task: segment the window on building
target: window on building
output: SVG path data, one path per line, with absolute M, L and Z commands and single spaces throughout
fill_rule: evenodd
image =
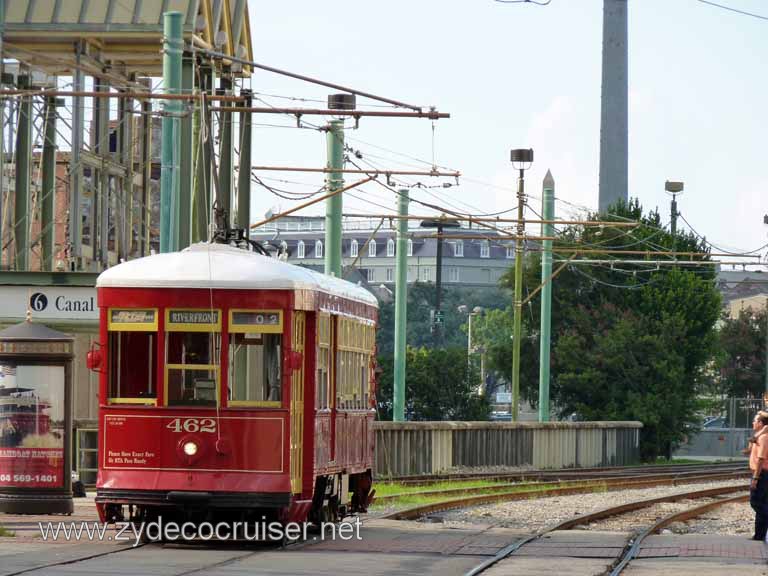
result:
M 387 241 L 387 257 L 394 257 L 395 255 L 395 243 L 393 239 L 389 238 Z
M 354 238 L 351 242 L 350 247 L 350 256 L 354 258 L 358 256 L 358 252 L 359 248 L 357 239 L 356 241 Z
M 427 267 L 423 267 L 421 270 L 421 277 L 422 281 L 427 282 L 431 280 L 431 269 Z
M 459 282 L 459 268 L 455 267 L 451 267 L 450 269 L 449 267 L 449 281 L 452 282 Z
M 457 257 L 463 257 L 464 255 L 464 244 L 462 240 L 457 240 L 454 244 L 454 256 Z
M 413 256 L 413 243 L 412 239 L 409 238 L 407 241 L 407 256 Z
M 484 239 L 481 243 L 480 248 L 480 257 L 483 258 L 489 258 L 490 256 L 490 246 L 489 241 L 485 240 Z
M 166 386 L 166 405 L 175 405 L 216 406 L 218 401 L 219 363 L 221 344 L 221 310 L 203 309 L 167 309 L 165 330 Z
M 393 268 L 387 268 L 386 271 L 386 281 L 389 282 L 393 282 L 393 278 L 394 274 L 393 272 Z
M 376 257 L 377 248 L 375 239 L 371 239 L 369 243 L 368 250 L 368 256 L 371 257 Z
M 297 246 L 297 258 L 301 259 L 305 258 L 305 244 L 303 241 L 299 241 L 298 245 Z
M 367 271 L 367 281 L 370 282 L 374 282 L 375 278 L 375 269 L 373 268 L 368 268 Z
M 510 259 L 514 258 L 514 246 L 510 245 L 509 245 L 507 246 L 506 247 L 506 259 Z
M 156 379 L 157 367 L 157 309 L 119 309 L 113 308 L 108 310 L 108 351 L 109 403 L 138 403 L 155 404 L 157 395 Z
M 271 407 L 279 407 L 281 398 L 282 317 L 282 312 L 278 310 L 231 310 L 229 326 L 229 376 L 228 403 L 233 406 L 244 405 Z
M 318 240 L 315 243 L 315 258 L 323 258 L 323 245 L 322 241 Z

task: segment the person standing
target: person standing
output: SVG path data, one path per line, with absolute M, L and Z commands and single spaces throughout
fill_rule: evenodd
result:
M 760 433 L 768 424 L 768 414 L 760 411 L 753 420 L 753 428 L 756 440 L 752 445 L 750 456 L 750 468 L 752 472 L 752 479 L 750 485 L 750 504 L 755 512 L 755 528 L 752 540 L 764 541 L 768 530 L 768 434 Z

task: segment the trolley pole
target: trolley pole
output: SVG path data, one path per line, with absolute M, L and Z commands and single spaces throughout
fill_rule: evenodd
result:
M 542 256 L 541 271 L 542 285 L 540 331 L 540 363 L 539 386 L 539 422 L 549 421 L 550 411 L 549 395 L 550 389 L 550 357 L 551 335 L 551 305 L 552 285 L 550 277 L 552 272 L 552 240 L 545 240 L 541 242 L 543 247 Z M 546 221 L 554 221 L 554 180 L 549 169 L 543 181 L 543 204 L 542 219 Z M 541 227 L 542 237 L 551 237 L 554 233 L 554 225 L 550 223 L 543 223 Z
M 325 249 L 324 270 L 326 274 L 342 278 L 342 195 L 338 194 L 326 200 L 325 241 Z M 328 168 L 334 170 L 343 170 L 344 141 L 343 120 L 333 120 L 328 123 L 327 134 L 327 146 Z M 326 187 L 329 194 L 343 187 L 343 174 L 339 172 L 329 172 L 326 181 Z
M 162 121 L 161 203 L 160 217 L 160 252 L 170 252 L 178 249 L 179 226 L 179 194 L 178 161 L 180 101 L 167 99 L 164 103 L 164 115 Z M 179 94 L 182 80 L 182 62 L 183 42 L 182 33 L 183 17 L 180 12 L 165 12 L 164 17 L 163 71 L 163 78 L 166 94 Z
M 405 386 L 406 366 L 406 326 L 407 304 L 407 242 L 408 220 L 404 218 L 399 218 L 397 224 L 395 305 L 394 365 L 393 402 L 393 421 L 404 421 Z M 398 216 L 408 216 L 409 193 L 408 189 L 400 189 L 398 199 Z

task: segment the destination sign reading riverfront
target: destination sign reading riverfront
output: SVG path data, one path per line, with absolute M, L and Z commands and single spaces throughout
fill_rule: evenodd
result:
M 219 310 L 169 310 L 169 324 L 176 324 L 209 325 L 218 324 L 219 320 Z

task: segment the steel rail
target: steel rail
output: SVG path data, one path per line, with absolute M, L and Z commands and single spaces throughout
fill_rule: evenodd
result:
M 665 527 L 675 522 L 687 520 L 698 516 L 713 509 L 724 505 L 746 501 L 750 498 L 748 494 L 743 494 L 738 496 L 730 498 L 718 500 L 679 512 L 671 514 L 657 521 L 649 527 L 642 531 L 631 543 L 626 549 L 619 560 L 610 573 L 610 576 L 619 576 L 630 562 L 634 559 L 640 550 L 642 543 L 646 537 L 659 531 Z
M 582 485 L 589 482 L 597 482 L 606 480 L 605 476 L 592 478 L 562 480 L 512 483 L 508 483 L 478 487 L 462 487 L 448 489 L 412 492 L 408 492 L 376 497 L 374 502 L 379 504 L 396 501 L 400 499 L 412 497 L 427 497 L 454 496 L 464 494 L 470 494 L 476 492 L 495 493 L 508 491 L 513 488 L 517 491 L 524 491 L 529 488 L 533 493 L 540 492 L 541 487 L 552 484 L 561 487 Z M 623 481 L 644 480 L 660 480 L 667 479 L 684 483 L 687 479 L 698 479 L 705 477 L 711 480 L 728 479 L 747 474 L 747 471 L 737 471 L 703 475 L 694 471 L 683 473 L 669 473 L 645 476 L 619 477 Z
M 580 486 L 569 486 L 540 490 L 518 491 L 467 497 L 451 500 L 447 500 L 401 510 L 382 515 L 380 519 L 399 520 L 411 520 L 419 518 L 428 514 L 488 504 L 541 497 L 569 495 L 591 493 L 599 490 L 614 491 L 635 488 L 641 488 L 668 485 L 674 486 L 681 483 L 693 483 L 709 481 L 713 480 L 713 475 L 698 476 L 679 478 L 628 480 L 623 478 L 613 479 L 604 479 Z M 746 477 L 751 472 L 744 471 L 716 477 L 722 480 L 726 477 L 736 479 Z
M 437 474 L 431 475 L 407 476 L 398 476 L 376 479 L 376 483 L 397 483 L 415 485 L 433 483 L 443 481 L 474 480 L 535 479 L 554 476 L 559 478 L 578 477 L 584 477 L 601 474 L 612 475 L 642 473 L 655 474 L 661 472 L 699 470 L 742 469 L 746 470 L 746 461 L 738 461 L 736 462 L 685 464 L 652 466 L 620 466 L 557 470 L 533 470 L 529 472 L 503 473 L 494 472 L 488 473 Z
M 580 525 L 641 509 L 660 503 L 718 496 L 744 490 L 743 486 L 713 488 L 699 491 L 681 493 L 655 498 L 635 501 L 574 517 L 545 528 L 530 536 L 526 537 L 511 544 L 500 551 L 493 557 L 467 572 L 464 576 L 476 576 L 502 560 L 512 555 L 523 546 L 540 538 L 549 533 L 559 530 L 567 530 Z M 741 495 L 736 497 L 713 502 L 670 515 L 654 524 L 656 531 L 675 521 L 694 517 L 717 506 L 747 499 L 749 495 Z M 629 560 L 622 565 L 623 560 L 637 544 L 636 553 L 642 540 L 638 537 L 623 555 L 621 560 L 614 570 L 625 567 Z M 650 528 L 643 532 L 642 538 L 646 536 L 645 532 L 651 533 Z M 619 575 L 620 572 L 612 572 L 610 576 Z

